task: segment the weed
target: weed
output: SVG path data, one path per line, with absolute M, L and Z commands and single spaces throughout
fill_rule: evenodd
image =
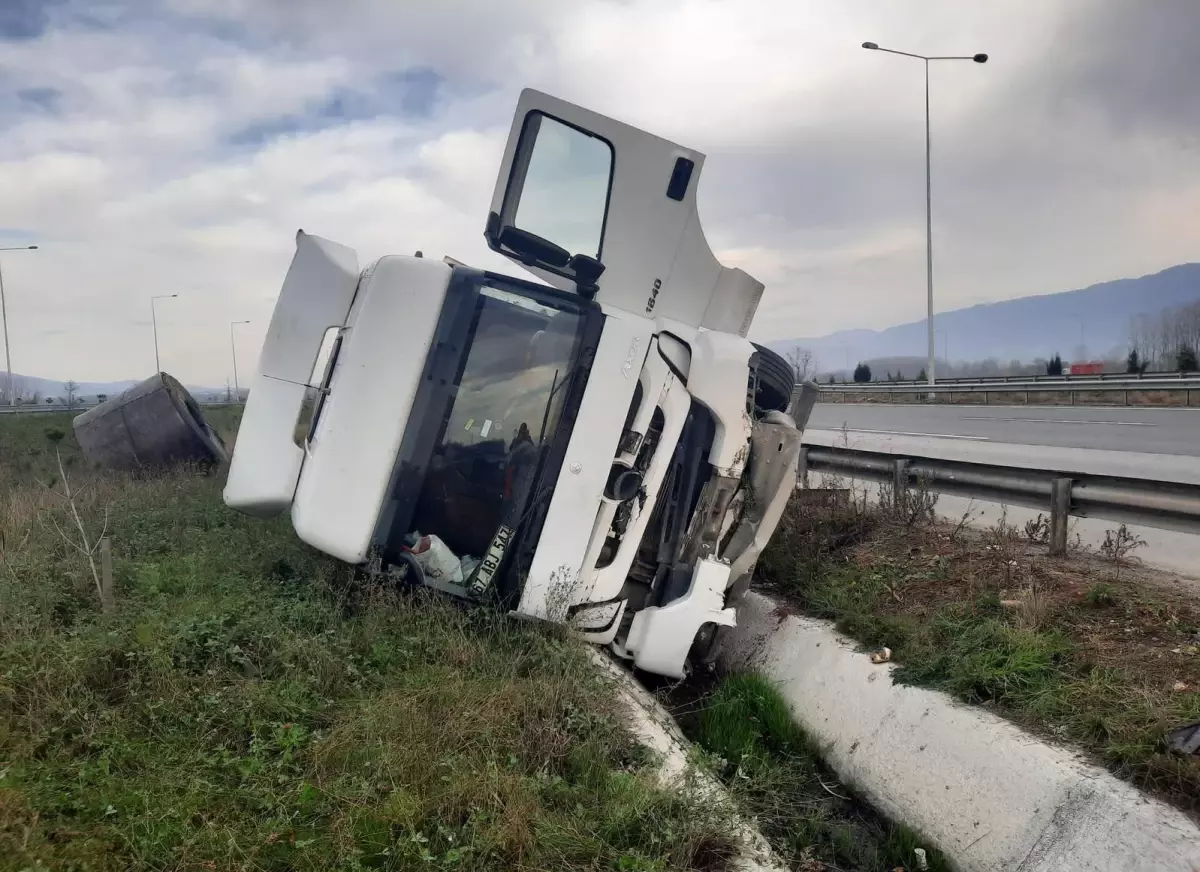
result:
M 924 659 L 908 659 L 895 675 L 897 681 L 936 687 L 946 690 L 969 702 L 992 702 L 1010 705 L 1042 692 L 1061 678 L 1063 664 L 1073 649 L 1068 639 L 1052 632 L 1042 633 L 1008 625 L 1002 618 L 949 610 L 937 615 L 931 628 L 933 644 Z
M 1002 506 L 1000 516 L 993 526 L 984 531 L 985 550 L 992 553 L 1005 565 L 1013 565 L 1021 552 L 1020 535 L 1016 526 L 1008 521 L 1008 511 L 1007 506 Z
M 975 508 L 973 500 L 969 500 L 962 514 L 951 529 L 948 535 L 948 540 L 956 543 L 960 541 L 964 531 L 968 528 L 972 521 L 978 517 L 979 513 Z
M 929 477 L 924 475 L 918 475 L 913 485 L 907 489 L 905 500 L 902 505 L 903 509 L 902 520 L 905 526 L 910 528 L 917 525 L 932 525 L 936 520 L 936 507 L 940 496 L 932 487 L 932 483 Z
M 918 476 L 914 482 L 898 491 L 893 484 L 886 483 L 879 486 L 878 510 L 902 527 L 910 529 L 916 526 L 928 526 L 936 521 L 936 507 L 939 495 L 931 487 L 931 480 L 926 476 Z
M 865 492 L 860 501 L 851 490 L 837 487 L 798 490 L 788 504 L 772 538 L 772 547 L 765 551 L 757 566 L 760 574 L 772 583 L 784 589 L 802 589 L 812 580 L 823 574 L 831 564 L 837 564 L 851 548 L 866 538 L 879 525 L 879 513 L 870 510 Z
M 1112 585 L 1102 582 L 1098 582 L 1090 587 L 1085 594 L 1084 601 L 1087 605 L 1097 608 L 1114 606 L 1117 601 L 1117 594 L 1115 589 Z
M 1116 530 L 1106 530 L 1104 540 L 1099 549 L 1100 553 L 1112 566 L 1114 580 L 1119 580 L 1122 567 L 1128 565 L 1132 552 L 1146 545 L 1146 541 L 1131 531 L 1122 523 Z
M 1019 606 L 1017 612 L 1017 625 L 1024 630 L 1035 632 L 1043 629 L 1048 626 L 1051 617 L 1050 610 L 1050 601 L 1047 595 L 1036 583 L 1023 591 L 1019 599 Z
M 1023 528 L 1026 541 L 1030 544 L 1044 544 L 1049 541 L 1050 529 L 1049 519 L 1045 517 L 1041 512 L 1035 518 L 1030 520 L 1025 523 Z
M 107 506 L 105 509 L 103 527 L 97 537 L 91 538 L 80 514 L 75 495 L 72 491 L 67 473 L 63 467 L 61 455 L 56 447 L 55 455 L 62 487 L 61 496 L 70 512 L 70 518 L 78 535 L 78 542 L 55 522 L 52 515 L 48 516 L 51 524 L 64 543 L 81 554 L 87 562 L 91 574 L 98 598 L 107 611 L 111 606 L 111 597 L 102 583 L 100 572 L 96 564 L 95 554 L 100 548 L 108 528 L 109 516 Z

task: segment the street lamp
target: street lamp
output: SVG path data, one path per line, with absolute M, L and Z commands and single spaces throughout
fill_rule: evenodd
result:
M 156 374 L 160 373 L 161 371 L 157 338 L 156 313 L 154 304 L 157 299 L 172 298 L 177 298 L 179 294 L 171 294 L 167 295 L 159 295 L 151 297 L 152 317 L 152 322 L 154 337 L 154 341 L 156 364 Z
M 14 406 L 13 385 L 13 376 L 12 372 L 10 348 L 7 326 L 6 305 L 3 284 L 2 271 L 0 271 L 0 319 L 3 323 L 3 332 L 5 348 L 7 381 L 6 394 L 9 406 Z M 37 250 L 38 245 L 29 245 L 27 246 L 3 247 L 0 251 Z
M 861 45 L 865 49 L 889 53 L 922 60 L 925 68 L 925 116 L 926 140 L 927 259 L 928 347 L 928 380 L 930 385 L 935 384 L 935 349 L 934 326 L 932 239 L 931 218 L 931 184 L 930 175 L 931 153 L 929 87 L 929 61 L 966 60 L 982 64 L 987 62 L 989 56 L 985 53 L 978 53 L 971 56 L 927 56 L 880 47 L 876 42 L 865 42 Z
M 1077 351 L 1078 356 L 1082 358 L 1086 356 L 1087 347 L 1085 333 L 1085 322 L 1084 315 L 1080 314 L 1071 314 L 1071 318 L 1078 321 L 1079 325 L 1079 332 L 1080 338 L 1079 347 Z
M 234 325 L 247 324 L 252 323 L 248 320 L 242 320 L 240 321 L 230 321 L 230 339 L 233 365 L 234 385 L 236 402 L 240 402 L 240 389 L 238 381 L 238 375 L 236 355 L 236 346 L 234 338 Z

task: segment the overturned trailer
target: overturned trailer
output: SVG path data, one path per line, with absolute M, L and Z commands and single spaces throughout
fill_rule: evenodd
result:
M 561 622 L 648 671 L 675 677 L 711 653 L 723 627 L 735 624 L 737 603 L 794 487 L 803 422 L 791 369 L 781 358 L 746 338 L 764 286 L 741 270 L 720 266 L 703 236 L 694 199 L 704 155 L 543 93 L 526 90 L 519 101 L 484 230 L 488 245 L 541 280 L 534 282 L 421 256 L 388 256 L 361 270 L 353 249 L 302 232 L 278 300 L 240 429 L 224 494 L 228 506 L 264 517 L 289 511 L 300 538 L 341 560 L 531 617 Z M 305 439 L 293 436 L 323 340 L 331 327 L 337 330 Z

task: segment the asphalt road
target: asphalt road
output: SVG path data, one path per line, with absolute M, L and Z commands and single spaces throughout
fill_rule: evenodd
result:
M 817 404 L 807 426 L 814 429 L 915 436 L 931 436 L 955 440 L 1130 451 L 1192 456 L 1200 456 L 1200 409 L 1186 409 L 996 406 L 877 405 L 861 404 Z

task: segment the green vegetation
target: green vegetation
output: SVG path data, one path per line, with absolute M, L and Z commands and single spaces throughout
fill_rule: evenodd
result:
M 870 647 L 889 646 L 900 665 L 894 680 L 943 690 L 966 702 L 984 704 L 1027 727 L 1085 747 L 1114 772 L 1194 813 L 1200 812 L 1200 759 L 1171 753 L 1162 742 L 1167 731 L 1200 719 L 1200 611 L 1190 597 L 1156 588 L 1123 561 L 1077 554 L 1067 561 L 1045 558 L 1044 547 L 1024 541 L 1011 526 L 1002 523 L 982 537 L 958 529 L 897 523 L 891 515 L 852 503 L 842 511 L 815 511 L 794 500 L 759 567 L 776 590 L 809 614 L 835 621 L 839 629 Z
M 1117 598 L 1117 593 L 1114 587 L 1110 584 L 1103 582 L 1098 582 L 1090 587 L 1084 596 L 1084 601 L 1087 605 L 1099 608 L 1112 606 L 1116 604 Z
M 256 521 L 227 510 L 220 501 L 221 477 L 185 470 L 149 478 L 88 471 L 70 434 L 69 416 L 17 415 L 0 422 L 0 870 L 130 870 L 579 869 L 650 870 L 723 868 L 730 852 L 724 824 L 678 795 L 660 790 L 639 748 L 627 735 L 611 695 L 580 649 L 559 632 L 433 598 L 373 587 L 297 541 L 286 520 Z M 70 508 L 49 490 L 58 483 L 57 448 L 63 458 L 82 523 L 93 541 L 105 524 L 113 544 L 116 608 L 101 614 L 86 558 L 66 541 L 73 535 Z M 214 424 L 230 437 L 237 409 Z
M 681 718 L 686 733 L 715 758 L 717 772 L 745 810 L 754 818 L 776 851 L 794 868 L 803 870 L 838 869 L 887 872 L 918 868 L 914 848 L 926 849 L 929 870 L 949 869 L 943 856 L 905 827 L 884 820 L 855 798 L 822 763 L 818 751 L 792 718 L 786 702 L 768 679 L 750 673 L 727 677 L 704 702 L 695 714 Z

